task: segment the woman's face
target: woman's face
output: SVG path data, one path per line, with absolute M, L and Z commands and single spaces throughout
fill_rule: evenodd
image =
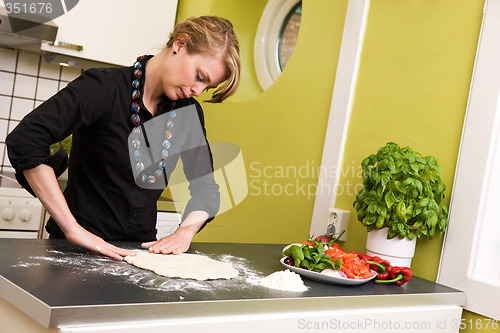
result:
M 167 66 L 162 75 L 162 80 L 164 93 L 169 99 L 174 100 L 196 96 L 199 96 L 205 89 L 217 87 L 226 77 L 226 68 L 223 60 L 222 55 L 188 54 L 183 43 L 179 42 L 175 42 L 167 57 L 169 57 L 169 61 Z

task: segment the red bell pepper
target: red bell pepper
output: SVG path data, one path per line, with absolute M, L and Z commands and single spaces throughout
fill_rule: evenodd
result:
M 377 275 L 376 279 L 379 280 L 385 280 L 389 278 L 390 272 L 390 271 L 389 267 L 391 267 L 389 261 L 376 256 L 371 258 L 371 260 L 366 263 L 370 263 L 370 269 L 377 271 Z
M 389 266 L 390 268 L 390 262 L 387 260 L 382 259 L 378 256 L 372 257 L 366 254 L 360 253 L 356 253 L 357 256 L 367 264 L 369 265 L 370 269 L 376 271 L 377 273 L 376 279 L 380 280 L 384 280 L 388 278 L 390 273 Z
M 367 261 L 371 261 L 372 259 L 372 257 L 366 254 L 360 253 L 356 253 L 357 256 L 362 260 L 366 262 Z
M 412 276 L 412 272 L 410 268 L 406 267 L 395 266 L 390 269 L 390 274 L 391 280 L 375 280 L 375 283 L 390 283 L 394 282 L 397 285 L 402 285 L 410 280 Z

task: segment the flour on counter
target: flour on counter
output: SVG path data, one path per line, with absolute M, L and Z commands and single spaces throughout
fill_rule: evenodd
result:
M 287 269 L 287 270 L 275 272 L 259 280 L 259 285 L 272 289 L 282 290 L 284 291 L 301 292 L 309 290 L 304 284 L 299 274 L 297 274 Z
M 144 289 L 155 291 L 172 291 L 187 292 L 191 290 L 201 290 L 209 292 L 216 292 L 229 290 L 235 286 L 242 289 L 253 287 L 246 280 L 258 281 L 263 275 L 261 272 L 254 270 L 247 259 L 226 254 L 218 255 L 205 254 L 197 251 L 195 253 L 208 256 L 216 260 L 229 264 L 235 269 L 239 271 L 239 275 L 235 278 L 230 280 L 216 280 L 200 281 L 187 279 L 169 278 L 163 277 L 151 272 L 133 266 L 123 261 L 117 261 L 107 257 L 86 253 L 81 253 L 63 252 L 51 249 L 47 251 L 47 256 L 31 256 L 28 261 L 16 263 L 13 267 L 24 268 L 34 266 L 38 266 L 44 263 L 49 263 L 55 266 L 70 268 L 73 270 L 73 274 L 80 274 L 82 282 L 87 280 L 87 274 L 102 274 L 115 276 L 119 277 Z

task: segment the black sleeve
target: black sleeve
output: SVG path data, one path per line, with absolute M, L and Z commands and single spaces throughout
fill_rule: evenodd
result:
M 92 123 L 104 113 L 107 108 L 106 101 L 110 99 L 104 97 L 110 93 L 110 77 L 105 75 L 105 69 L 94 69 L 86 71 L 78 78 L 73 81 L 55 95 L 27 115 L 6 138 L 9 159 L 16 172 L 16 176 L 23 187 L 27 183 L 22 174 L 22 170 L 33 168 L 41 164 L 46 164 L 54 168 L 57 177 L 64 171 L 67 165 L 67 157 L 62 150 L 50 157 L 50 145 L 61 141 L 73 133 L 79 128 Z
M 189 189 L 191 196 L 184 210 L 183 221 L 190 212 L 199 210 L 207 212 L 210 216 L 202 228 L 209 222 L 213 220 L 219 209 L 220 203 L 220 198 L 219 187 L 216 183 L 214 177 L 213 160 L 209 145 L 206 136 L 206 131 L 204 125 L 204 118 L 201 106 L 195 101 L 197 114 L 193 116 L 198 117 L 193 121 L 199 123 L 199 130 L 192 131 L 189 135 L 185 145 L 191 148 L 181 151 L 181 157 L 185 174 L 189 182 Z

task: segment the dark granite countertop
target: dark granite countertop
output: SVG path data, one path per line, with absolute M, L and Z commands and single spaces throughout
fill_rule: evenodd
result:
M 283 269 L 279 261 L 283 245 L 263 244 L 193 243 L 189 252 L 203 254 L 215 259 L 230 263 L 241 272 L 237 278 L 229 280 L 200 281 L 166 278 L 115 260 L 96 254 L 62 240 L 38 240 L 0 239 L 0 296 L 46 327 L 56 327 L 62 325 L 80 325 L 85 317 L 85 324 L 177 318 L 184 318 L 197 315 L 240 314 L 266 313 L 290 311 L 306 306 L 309 310 L 340 307 L 339 303 L 331 300 L 342 298 L 341 307 L 376 304 L 381 306 L 399 304 L 420 304 L 428 300 L 438 301 L 444 304 L 463 305 L 466 296 L 463 292 L 416 277 L 403 286 L 369 283 L 353 286 L 329 284 L 303 279 L 309 291 L 301 292 L 288 292 L 265 288 L 255 283 L 258 279 Z M 139 243 L 116 243 L 117 246 L 139 250 Z

